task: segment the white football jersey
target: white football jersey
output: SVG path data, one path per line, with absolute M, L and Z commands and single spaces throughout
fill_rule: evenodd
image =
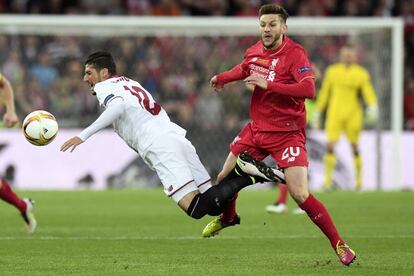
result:
M 169 132 L 173 132 L 185 136 L 186 132 L 183 128 L 170 121 L 169 117 L 165 111 L 153 98 L 151 94 L 147 91 L 137 82 L 122 76 L 117 76 L 98 83 L 93 87 L 99 102 L 105 109 L 112 99 L 119 98 L 123 99 L 123 113 L 113 124 L 114 129 L 118 134 L 128 145 L 139 153 L 143 158 L 148 148 L 155 139 Z

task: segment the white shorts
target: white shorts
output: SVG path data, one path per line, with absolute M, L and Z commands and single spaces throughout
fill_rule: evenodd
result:
M 211 187 L 211 178 L 198 156 L 194 147 L 191 142 L 181 135 L 173 133 L 164 134 L 154 141 L 147 151 L 144 159 L 146 163 L 156 171 L 164 187 L 164 192 L 177 203 L 187 194 L 193 191 L 198 191 L 202 194 Z

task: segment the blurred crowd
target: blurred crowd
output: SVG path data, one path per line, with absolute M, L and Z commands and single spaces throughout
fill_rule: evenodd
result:
M 21 0 L 17 1 L 9 0 L 2 0 L 0 3 L 0 12 L 5 13 L 54 14 L 114 14 L 170 16 L 256 16 L 258 9 L 262 4 L 271 3 L 277 3 L 283 5 L 289 12 L 292 16 L 401 16 L 412 16 L 413 1 L 401 0 L 202 0 L 104 0 Z
M 139 81 L 159 101 L 175 120 L 196 135 L 195 140 L 204 132 L 215 133 L 223 133 L 229 137 L 238 131 L 248 116 L 249 95 L 240 84 L 230 85 L 224 94 L 214 94 L 207 85 L 211 76 L 240 62 L 245 49 L 258 40 L 258 36 L 244 37 L 128 37 L 106 38 L 98 37 L 7 35 L 0 35 L 0 71 L 11 80 L 15 90 L 18 111 L 21 117 L 35 109 L 46 109 L 56 115 L 62 127 L 83 127 L 91 123 L 99 111 L 95 98 L 86 93 L 89 88 L 80 81 L 83 74 L 83 59 L 93 51 L 105 49 L 112 52 L 116 59 L 119 73 Z M 405 115 L 404 128 L 414 130 L 414 1 L 383 0 L 379 1 L 365 0 L 286 0 L 282 1 L 238 0 L 108 0 L 104 1 L 100 0 L 0 0 L 0 12 L 16 14 L 93 14 L 187 16 L 257 16 L 258 9 L 262 4 L 271 2 L 283 5 L 292 16 L 402 16 L 406 22 L 405 45 Z M 322 72 L 327 65 L 336 61 L 338 48 L 347 42 L 347 38 L 339 36 L 326 37 L 322 40 L 318 37 L 306 36 L 296 38 L 308 51 L 315 64 Z M 368 69 L 378 63 L 371 62 L 378 57 L 369 47 L 361 44 L 360 50 L 364 58 L 363 65 L 368 65 Z

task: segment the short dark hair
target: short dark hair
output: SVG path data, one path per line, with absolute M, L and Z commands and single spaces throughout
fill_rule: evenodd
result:
M 285 24 L 287 20 L 287 19 L 289 16 L 289 15 L 285 9 L 281 6 L 276 4 L 266 4 L 262 6 L 261 7 L 259 11 L 259 19 L 262 15 L 269 14 L 275 14 L 279 15 L 284 22 Z
M 105 68 L 107 68 L 109 73 L 112 75 L 116 74 L 116 65 L 111 54 L 108 52 L 103 51 L 100 51 L 93 53 L 88 56 L 85 62 L 85 65 L 91 65 L 95 67 L 97 71 L 99 71 Z

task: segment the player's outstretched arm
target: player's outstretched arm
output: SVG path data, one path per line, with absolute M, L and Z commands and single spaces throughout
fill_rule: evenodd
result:
M 87 140 L 90 137 L 97 132 L 112 124 L 122 115 L 123 111 L 123 100 L 119 98 L 112 100 L 110 104 L 108 102 L 107 108 L 98 118 L 97 120 L 88 127 L 82 131 L 79 135 L 72 138 L 65 142 L 61 147 L 61 151 L 65 151 L 72 147 L 71 152 L 80 144 Z
M 61 146 L 60 150 L 63 152 L 71 148 L 70 152 L 74 152 L 72 151 L 80 144 L 84 142 L 77 136 L 76 136 L 74 137 L 73 137 L 68 140 Z
M 210 86 L 217 92 L 221 90 L 225 84 L 235 81 L 242 80 L 248 76 L 248 72 L 245 67 L 244 63 L 242 63 L 235 66 L 231 69 L 227 71 L 225 71 L 212 77 L 210 81 Z

